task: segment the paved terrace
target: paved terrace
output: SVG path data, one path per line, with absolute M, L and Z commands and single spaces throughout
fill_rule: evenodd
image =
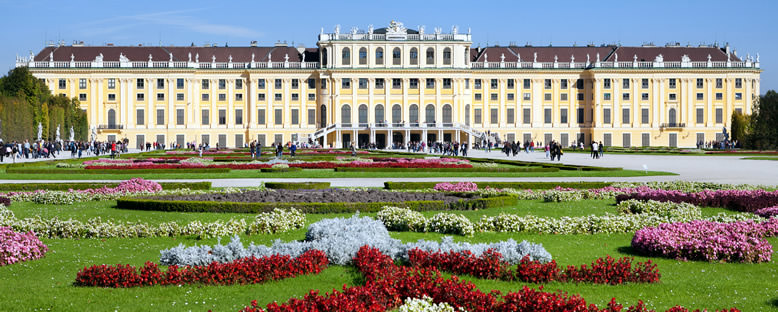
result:
M 380 187 L 386 181 L 408 182 L 447 181 L 455 182 L 464 181 L 478 182 L 482 181 L 632 181 L 636 182 L 680 180 L 740 184 L 778 185 L 778 161 L 758 160 L 745 160 L 738 156 L 698 156 L 611 154 L 605 154 L 603 158 L 597 159 L 590 158 L 588 153 L 568 153 L 563 156 L 562 163 L 580 165 L 587 165 L 613 167 L 621 167 L 625 169 L 675 172 L 679 175 L 665 176 L 631 177 L 462 177 L 412 178 L 329 178 L 305 179 L 301 178 L 283 179 L 196 179 L 160 180 L 185 182 L 211 181 L 214 187 L 228 187 L 255 186 L 262 182 L 273 181 L 295 182 L 314 181 L 329 182 L 334 186 L 357 186 Z M 521 153 L 515 157 L 507 157 L 496 149 L 488 153 L 483 150 L 470 151 L 469 156 L 502 159 L 511 159 L 527 161 L 550 162 L 542 151 L 531 153 Z M 0 180 L 0 183 L 27 183 L 31 182 L 54 183 L 89 182 L 85 180 Z M 70 153 L 62 153 L 57 159 L 69 158 Z M 96 180 L 91 182 L 116 182 Z

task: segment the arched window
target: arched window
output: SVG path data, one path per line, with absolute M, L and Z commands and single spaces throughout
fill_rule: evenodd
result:
M 326 107 L 325 105 L 321 105 L 320 114 L 320 127 L 326 127 L 327 123 L 326 112 Z
M 449 48 L 445 48 L 443 52 L 443 64 L 446 65 L 451 65 L 451 49 Z
M 376 64 L 379 65 L 383 65 L 384 63 L 384 52 L 383 48 L 380 48 L 380 47 L 376 49 L 375 56 Z
M 435 119 L 435 108 L 433 104 L 428 104 L 425 108 L 425 122 L 429 124 L 433 124 L 436 122 Z
M 347 104 L 346 104 L 342 106 L 341 111 L 341 121 L 344 126 L 350 126 L 351 122 L 351 110 L 349 105 Z
M 447 104 L 445 104 L 442 109 L 442 122 L 448 124 L 452 123 L 452 109 L 451 105 Z
M 342 65 L 350 65 L 350 57 L 351 59 L 350 53 L 350 49 L 346 47 L 342 49 Z
M 322 64 L 326 69 L 326 67 L 328 63 L 328 56 L 327 49 L 326 48 L 322 50 Z
M 669 113 L 669 123 L 674 124 L 675 124 L 677 120 L 676 119 L 676 109 L 674 108 L 670 108 Z
M 400 48 L 394 48 L 392 53 L 393 61 L 393 65 L 401 65 L 401 52 Z
M 401 105 L 397 104 L 394 104 L 392 108 L 392 123 L 398 124 L 396 123 L 402 123 L 402 110 Z
M 377 104 L 375 108 L 375 123 L 384 125 L 385 116 L 384 111 L 384 106 L 380 104 Z
M 470 106 L 468 103 L 465 107 L 465 123 L 468 127 L 470 124 Z
M 435 52 L 433 48 L 428 48 L 426 51 L 426 64 L 429 65 L 434 65 L 435 57 Z
M 111 129 L 115 129 L 116 127 L 116 114 L 114 109 L 109 109 L 108 112 L 108 128 Z
M 412 124 L 418 125 L 419 121 L 419 110 L 418 105 L 414 104 L 412 104 L 409 108 L 409 122 Z
M 362 47 L 364 48 L 360 48 L 359 53 L 359 64 L 362 65 L 366 65 L 367 63 L 367 52 L 366 48 Z
M 410 64 L 413 65 L 418 65 L 418 52 L 417 48 L 412 48 L 410 51 Z
M 358 109 L 358 115 L 360 126 L 365 126 L 368 122 L 368 108 L 366 104 L 361 104 Z

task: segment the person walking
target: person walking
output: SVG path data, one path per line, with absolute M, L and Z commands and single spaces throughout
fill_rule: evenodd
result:
M 591 155 L 593 159 L 599 158 L 598 157 L 598 153 L 599 149 L 598 148 L 599 146 L 597 142 L 595 141 L 594 140 L 591 144 Z
M 546 143 L 544 147 L 545 153 L 545 158 L 548 159 L 549 159 L 550 153 L 550 144 Z M 553 157 L 550 159 L 553 160 Z
M 597 157 L 598 159 L 602 157 L 604 152 L 604 146 L 600 140 L 599 144 L 598 149 L 599 147 L 598 152 L 598 157 Z

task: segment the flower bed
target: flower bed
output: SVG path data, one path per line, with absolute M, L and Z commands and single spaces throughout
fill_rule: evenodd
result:
M 761 223 L 750 221 L 737 222 L 725 224 L 699 220 L 683 223 L 675 223 L 663 224 L 653 227 L 647 227 L 636 232 L 631 244 L 636 251 L 651 256 L 659 256 L 687 260 L 721 261 L 732 262 L 763 262 L 770 261 L 773 248 L 764 238 L 778 235 L 778 219 L 773 218 Z
M 760 209 L 755 211 L 754 213 L 764 218 L 771 218 L 775 216 L 778 216 L 778 206 L 772 206 L 774 207 L 769 207 Z
M 162 187 L 159 183 L 139 178 L 134 178 L 129 180 L 120 182 L 116 187 L 110 187 L 106 185 L 99 188 L 89 188 L 80 190 L 56 191 L 39 190 L 31 192 L 9 192 L 8 196 L 19 201 L 30 201 L 41 204 L 69 205 L 76 202 L 113 199 L 125 196 L 137 194 L 153 194 L 161 191 Z
M 0 266 L 10 265 L 15 263 L 38 259 L 43 257 L 49 248 L 31 231 L 24 233 L 14 232 L 11 227 L 0 226 Z
M 472 182 L 461 182 L 453 184 L 445 182 L 443 183 L 439 183 L 435 185 L 433 189 L 437 191 L 452 192 L 466 192 L 479 190 L 477 184 Z
M 653 190 L 649 190 L 620 195 L 616 198 L 618 202 L 630 199 L 678 202 L 684 202 L 694 204 L 700 206 L 729 208 L 737 211 L 746 212 L 753 212 L 761 208 L 769 207 L 778 205 L 778 191 L 774 191 L 770 192 L 762 190 L 718 190 L 712 191 L 708 190 L 694 193 L 688 193 L 680 191 Z
M 294 258 L 284 255 L 276 255 L 259 258 L 250 257 L 223 264 L 214 262 L 206 266 L 187 266 L 180 269 L 176 266 L 169 267 L 167 271 L 162 271 L 155 263 L 147 262 L 139 270 L 129 265 L 97 265 L 78 271 L 74 285 L 80 286 L 123 288 L 135 287 L 195 284 L 213 285 L 256 284 L 308 274 L 317 274 L 327 267 L 328 261 L 323 252 L 316 250 L 309 250 Z
M 428 252 L 417 249 L 408 251 L 408 261 L 411 266 L 426 268 L 431 268 L 456 274 L 466 274 L 479 278 L 538 283 L 547 283 L 552 281 L 617 285 L 625 283 L 655 283 L 659 281 L 660 275 L 654 263 L 649 260 L 644 263 L 638 262 L 633 265 L 633 258 L 627 257 L 615 259 L 609 256 L 597 259 L 589 266 L 583 264 L 579 267 L 569 266 L 563 271 L 554 260 L 545 263 L 525 257 L 514 269 L 509 263 L 502 260 L 502 255 L 494 250 L 489 250 L 480 256 L 475 256 L 468 251 L 458 252 Z
M 0 205 L 7 207 L 11 205 L 11 199 L 9 197 L 1 196 L 0 197 Z
M 365 246 L 360 249 L 353 261 L 358 270 L 365 276 L 366 282 L 364 286 L 343 287 L 342 291 L 334 290 L 330 293 L 321 296 L 317 290 L 313 290 L 300 299 L 293 298 L 284 303 L 273 302 L 262 309 L 255 300 L 241 311 L 246 312 L 267 311 L 271 312 L 290 311 L 342 311 L 344 307 L 348 307 L 349 311 L 385 311 L 394 309 L 401 305 L 404 298 L 415 298 L 427 296 L 435 303 L 446 303 L 456 310 L 464 310 L 473 312 L 488 311 L 546 311 L 550 312 L 563 311 L 616 311 L 645 312 L 649 311 L 641 301 L 635 306 L 626 309 L 613 298 L 606 308 L 599 308 L 592 304 L 587 304 L 582 297 L 559 292 L 551 293 L 523 286 L 520 291 L 503 294 L 499 291 L 483 292 L 477 289 L 472 282 L 464 281 L 455 276 L 444 280 L 438 271 L 419 268 L 409 268 L 395 265 L 389 256 L 383 254 L 377 249 Z M 688 310 L 681 307 L 675 307 L 667 311 L 679 312 Z M 734 308 L 727 310 L 716 310 L 733 312 L 740 311 Z

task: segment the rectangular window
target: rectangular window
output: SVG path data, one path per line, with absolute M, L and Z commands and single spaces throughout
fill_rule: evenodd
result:
M 523 111 L 523 123 L 525 124 L 529 124 L 531 121 L 531 109 L 529 108 L 524 108 Z
M 670 93 L 669 96 L 669 100 L 672 101 L 676 101 L 677 99 L 677 94 L 673 93 Z
M 610 124 L 612 119 L 611 110 L 610 108 L 604 108 L 603 111 L 603 122 L 606 124 Z
M 258 93 L 258 101 L 264 101 L 266 100 L 266 96 L 265 93 Z
M 641 111 L 641 123 L 644 124 L 648 124 L 649 122 L 649 109 L 647 108 L 642 108 Z
M 498 124 L 499 122 L 498 112 L 498 108 L 491 108 L 490 111 L 490 120 L 491 124 Z
M 274 88 L 277 89 L 281 89 L 282 87 L 282 79 L 275 79 L 274 82 Z
M 715 81 L 716 85 L 716 88 L 722 88 L 723 84 L 723 80 L 721 78 L 717 78 Z
M 550 93 L 544 93 L 544 100 L 547 101 L 551 101 L 552 97 L 552 94 Z
M 294 101 L 299 101 L 299 94 L 297 93 L 292 93 L 291 96 L 291 100 Z
M 702 78 L 698 78 L 697 80 L 696 78 L 696 87 L 699 88 L 703 88 L 704 86 L 704 80 Z
M 611 87 L 611 80 L 610 78 L 607 78 L 603 79 L 603 87 L 606 89 L 610 89 Z
M 716 108 L 715 111 L 715 120 L 717 124 L 719 124 L 723 123 L 723 109 L 721 108 Z
M 241 79 L 236 79 L 235 82 L 235 88 L 236 90 L 240 90 L 243 89 L 243 80 Z
M 723 98 L 723 94 L 721 93 L 716 93 L 715 96 L 716 100 L 722 100 Z
M 523 82 L 523 87 L 524 89 L 528 89 L 531 88 L 531 80 L 529 79 L 524 79 Z
M 493 89 L 497 89 L 498 87 L 498 79 L 491 79 L 490 84 L 490 88 Z
M 649 94 L 647 93 L 642 93 L 641 96 L 641 100 L 646 101 L 650 100 L 649 99 Z
M 412 89 L 418 89 L 419 87 L 419 80 L 416 78 L 413 78 L 409 79 L 409 88 Z M 401 80 L 399 79 L 393 79 L 393 88 L 396 89 L 400 89 L 401 87 Z
M 137 109 L 136 112 L 136 125 L 144 125 L 145 121 L 145 114 L 144 109 Z
M 165 94 L 163 93 L 157 93 L 157 101 L 164 101 L 165 97 Z
M 515 123 L 515 112 L 514 108 L 507 108 L 506 111 L 506 116 L 507 122 L 508 124 L 512 124 Z
M 525 101 L 529 101 L 531 98 L 531 93 L 527 92 L 523 93 L 523 98 Z
M 235 109 L 235 124 L 238 125 L 242 125 L 243 121 L 243 109 Z
M 647 147 L 650 146 L 650 134 L 648 133 L 642 133 L 641 136 L 642 141 L 641 143 L 643 147 Z
M 366 78 L 359 78 L 358 81 L 358 85 L 359 89 L 367 89 L 368 87 L 368 79 Z
M 316 123 L 316 109 L 308 109 L 308 117 L 307 121 L 308 125 L 315 125 Z
M 109 78 L 107 83 L 108 89 L 115 89 L 116 87 L 116 79 L 112 78 Z
M 275 109 L 274 112 L 274 124 L 277 125 L 282 125 L 283 123 L 283 113 L 282 109 Z
M 225 134 L 219 134 L 218 137 L 218 141 L 217 143 L 219 147 L 224 148 L 226 147 L 227 141 L 227 135 Z
M 643 78 L 641 81 L 641 88 L 646 89 L 649 87 L 649 79 Z
M 299 87 L 299 79 L 292 79 L 291 82 L 291 88 L 294 89 L 298 89 Z
M 584 89 L 584 80 L 582 79 L 577 79 L 576 82 L 576 88 L 580 90 L 580 89 Z
M 202 79 L 201 82 L 201 89 L 204 90 L 208 90 L 210 86 L 210 81 L 207 79 Z
M 699 124 L 703 124 L 704 122 L 704 108 L 700 107 L 698 108 L 696 108 L 696 123 Z
M 623 133 L 622 136 L 622 147 L 628 148 L 631 147 L 631 134 L 629 133 Z
M 224 109 L 219 109 L 218 112 L 218 124 L 221 125 L 226 125 L 226 110 Z
M 609 147 L 612 146 L 612 134 L 610 133 L 604 133 L 603 136 L 603 144 L 605 147 Z
M 321 89 L 327 89 L 327 80 L 322 79 L 320 82 L 321 82 Z
M 87 100 L 87 95 L 85 93 L 81 93 L 80 95 L 79 93 L 79 101 L 82 101 L 83 102 Z M 143 93 L 139 94 L 142 95 L 142 94 Z
M 474 99 L 475 101 L 479 101 L 482 100 L 482 94 L 480 93 L 475 93 L 474 95 Z
M 218 82 L 218 89 L 222 90 L 226 89 L 226 79 L 219 79 Z
M 631 100 L 630 99 L 630 93 L 623 93 L 622 96 L 622 100 L 627 101 Z
M 157 89 L 164 89 L 165 85 L 165 80 L 163 79 L 157 79 Z
M 280 93 L 275 93 L 274 96 L 274 101 L 282 101 L 282 94 Z
M 735 88 L 742 88 L 742 79 L 740 78 L 736 78 L 735 81 Z
M 465 80 L 465 89 L 470 89 L 470 80 L 471 79 L 467 78 Z
M 552 123 L 552 109 L 550 108 L 544 108 L 544 123 L 548 124 Z
M 349 78 L 343 78 L 342 80 L 341 78 L 342 84 L 342 89 L 350 89 L 351 87 L 351 79 Z
M 176 96 L 177 101 L 184 101 L 184 94 L 182 93 L 177 93 Z
M 157 109 L 156 114 L 156 124 L 159 125 L 164 125 L 165 110 L 163 109 Z
M 568 81 L 567 79 L 564 79 L 560 80 L 560 88 L 563 89 L 567 89 L 568 87 Z
M 603 97 L 605 101 L 610 101 L 611 99 L 611 93 L 605 93 L 604 92 Z
M 510 89 L 514 89 L 515 85 L 515 79 L 508 79 L 507 82 L 507 88 Z
M 480 79 L 475 79 L 474 82 L 474 88 L 477 89 L 481 89 L 482 87 L 482 80 Z
M 622 88 L 625 89 L 629 89 L 630 87 L 630 79 L 622 79 Z
M 628 108 L 623 108 L 622 111 L 622 124 L 629 124 L 630 122 L 630 109 Z
M 145 79 L 139 78 L 137 79 L 136 80 L 136 89 L 144 89 L 145 87 Z M 86 81 L 83 82 L 86 83 Z
M 308 96 L 308 100 L 311 101 L 315 101 L 316 97 L 315 98 L 315 93 L 309 93 Z
M 551 89 L 552 87 L 552 83 L 551 79 L 545 79 L 544 82 L 544 88 L 547 89 Z
M 496 93 L 491 93 L 490 96 L 490 100 L 493 101 L 497 101 L 498 99 L 498 94 Z
M 241 93 L 236 93 L 235 96 L 235 101 L 243 101 L 243 94 Z
M 258 79 L 257 83 L 258 89 L 265 89 L 266 85 L 266 83 L 265 79 Z
M 584 101 L 584 93 L 578 93 L 577 96 L 577 100 L 580 101 Z
M 225 93 L 222 93 L 218 94 L 218 101 L 226 101 L 226 95 Z
M 560 110 L 560 123 L 564 124 L 568 123 L 568 112 L 567 108 L 563 108 L 561 109 Z
M 137 93 L 136 96 L 136 101 L 145 101 L 145 94 L 143 93 Z
M 482 122 L 482 113 L 480 108 L 476 108 L 475 110 L 474 108 L 474 123 L 477 124 L 481 124 Z
M 735 100 L 741 100 L 742 98 L 742 93 L 738 93 L 740 92 L 736 93 L 735 94 Z
M 429 89 L 434 89 L 435 87 L 435 79 L 429 78 L 427 79 L 426 80 L 426 88 Z
M 375 88 L 378 89 L 384 89 L 385 87 L 385 80 L 382 78 L 376 78 L 375 81 Z
M 79 89 L 86 89 L 87 83 L 86 79 L 81 78 L 83 79 L 79 79 Z
M 203 93 L 201 96 L 202 101 L 205 101 L 206 102 L 210 100 L 209 98 L 209 94 L 207 93 Z
M 316 80 L 314 78 L 310 78 L 307 80 L 308 88 L 310 89 L 314 89 L 316 88 L 315 85 Z
M 176 109 L 176 124 L 179 125 L 183 125 L 184 123 L 185 110 L 183 109 Z
M 697 93 L 696 95 L 696 99 L 699 100 L 703 100 L 704 98 L 704 97 L 703 93 Z
M 299 123 L 299 110 L 297 109 L 291 109 L 291 121 L 292 125 L 298 125 Z
M 674 78 L 670 78 L 669 81 L 669 88 L 671 89 L 675 89 L 676 87 L 676 79 Z
M 443 78 L 443 89 L 451 89 L 452 87 L 452 82 L 451 78 Z
M 257 123 L 261 125 L 265 125 L 266 123 L 265 109 L 258 109 L 257 122 Z
M 237 148 L 244 147 L 245 141 L 244 143 L 243 134 L 235 134 L 235 147 Z
M 184 87 L 184 79 L 180 78 L 179 77 L 176 81 L 176 85 L 177 89 L 183 89 Z
M 584 108 L 577 108 L 577 123 L 579 124 L 583 124 L 585 121 Z
M 204 125 L 209 125 L 210 123 L 209 110 L 205 109 L 201 110 L 201 124 Z
M 508 93 L 507 96 L 507 100 L 509 101 L 513 101 L 515 98 L 515 94 L 513 93 Z

